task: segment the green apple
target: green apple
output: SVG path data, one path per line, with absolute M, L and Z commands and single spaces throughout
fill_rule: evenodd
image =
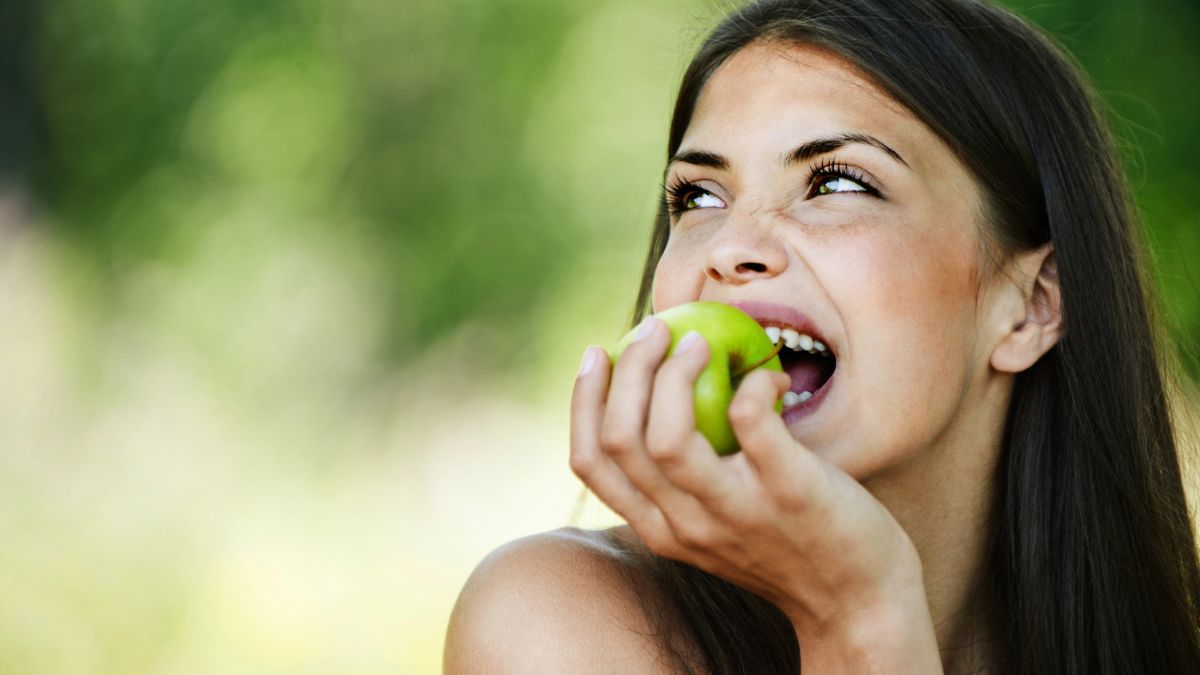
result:
M 702 335 L 710 348 L 710 360 L 695 382 L 694 403 L 696 428 L 705 436 L 718 454 L 727 455 L 738 451 L 738 442 L 729 422 L 727 412 L 735 390 L 744 375 L 758 367 L 782 372 L 778 346 L 772 343 L 759 323 L 736 307 L 716 302 L 698 301 L 672 307 L 656 314 L 669 328 L 671 335 L 670 355 L 684 336 L 693 329 Z M 635 340 L 636 330 L 626 335 L 610 352 L 614 365 L 626 347 Z M 776 403 L 777 412 L 782 410 L 782 403 Z

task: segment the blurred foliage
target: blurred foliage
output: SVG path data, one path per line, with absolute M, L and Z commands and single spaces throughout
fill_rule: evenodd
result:
M 501 359 L 520 347 L 529 334 L 505 320 L 536 304 L 560 281 L 589 237 L 569 209 L 570 194 L 558 183 L 569 157 L 544 155 L 558 149 L 538 143 L 542 83 L 563 65 L 559 57 L 583 8 L 550 1 L 513 3 L 268 1 L 251 3 L 184 0 L 108 3 L 60 0 L 40 9 L 38 95 L 44 108 L 44 144 L 32 168 L 39 192 L 55 214 L 58 225 L 95 266 L 99 282 L 118 285 L 145 262 L 176 264 L 192 256 L 213 221 L 248 200 L 283 223 L 277 236 L 303 236 L 316 227 L 334 239 L 361 245 L 358 265 L 371 271 L 387 326 L 387 358 L 404 360 L 467 319 L 505 322 L 502 344 L 493 345 Z M 558 134 L 577 132 L 569 118 L 550 120 Z
M 726 0 L 492 0 L 8 0 L 0 16 L 0 381 L 0 673 L 433 672 L 452 597 L 482 553 L 509 538 L 564 522 L 576 488 L 563 457 L 567 387 L 582 345 L 619 337 L 633 300 L 664 155 L 669 109 L 681 68 Z M 1200 334 L 1200 95 L 1200 9 L 1183 2 L 1082 1 L 1010 4 L 1058 35 L 1083 64 L 1108 104 L 1145 218 L 1174 337 L 1183 344 Z
M 22 6 L 30 18 L 42 137 L 28 169 L 59 227 L 94 266 L 95 282 L 115 286 L 145 262 L 175 263 L 191 256 L 212 222 L 247 198 L 285 223 L 279 237 L 317 228 L 350 248 L 377 287 L 386 333 L 384 358 L 403 362 L 469 319 L 504 325 L 492 349 L 502 363 L 532 337 L 514 317 L 544 301 L 590 248 L 647 228 L 648 217 L 631 226 L 626 220 L 638 212 L 618 206 L 652 200 L 663 147 L 670 88 L 637 89 L 648 41 L 659 60 L 687 29 L 698 35 L 716 8 L 702 1 L 586 5 L 538 0 L 491 2 L 268 0 L 250 3 L 227 0 L 127 0 L 111 3 L 57 0 Z M 1200 292 L 1187 262 L 1200 260 L 1197 188 L 1200 182 L 1196 87 L 1200 59 L 1192 37 L 1200 26 L 1197 8 L 1184 3 L 1010 3 L 1059 35 L 1085 66 L 1111 106 L 1160 260 L 1161 281 L 1179 324 L 1175 335 L 1200 335 Z

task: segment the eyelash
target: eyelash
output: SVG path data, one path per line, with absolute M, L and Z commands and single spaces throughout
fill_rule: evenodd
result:
M 670 215 L 675 216 L 689 209 L 685 208 L 688 197 L 696 193 L 707 192 L 694 183 L 678 178 L 663 186 L 663 200 Z
M 822 181 L 817 179 L 833 179 L 842 178 L 850 180 L 864 188 L 863 194 L 879 197 L 879 193 L 861 170 L 835 160 L 829 160 L 823 163 L 815 162 L 809 167 L 809 175 L 806 181 L 810 186 L 807 197 L 822 196 L 813 193 Z M 670 215 L 675 216 L 692 209 L 685 208 L 688 198 L 699 193 L 712 193 L 692 182 L 678 178 L 663 186 L 663 198 Z

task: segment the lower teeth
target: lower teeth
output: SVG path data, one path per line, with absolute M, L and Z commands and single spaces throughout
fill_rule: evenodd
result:
M 807 401 L 813 396 L 812 392 L 806 391 L 799 393 L 788 391 L 783 396 L 782 401 L 785 407 L 789 407 Z

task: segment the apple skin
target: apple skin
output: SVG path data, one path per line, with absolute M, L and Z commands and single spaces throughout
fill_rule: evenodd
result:
M 670 329 L 671 343 L 667 355 L 673 354 L 679 341 L 690 331 L 695 330 L 703 336 L 710 349 L 710 360 L 695 382 L 694 406 L 696 428 L 707 438 L 718 455 L 728 455 L 739 451 L 738 443 L 728 419 L 728 409 L 746 366 L 765 361 L 757 367 L 782 372 L 782 366 L 775 347 L 759 323 L 736 307 L 716 302 L 697 301 L 676 306 L 655 314 Z M 610 352 L 614 365 L 636 335 L 636 329 L 622 338 Z M 776 412 L 782 412 L 782 402 L 776 402 Z

